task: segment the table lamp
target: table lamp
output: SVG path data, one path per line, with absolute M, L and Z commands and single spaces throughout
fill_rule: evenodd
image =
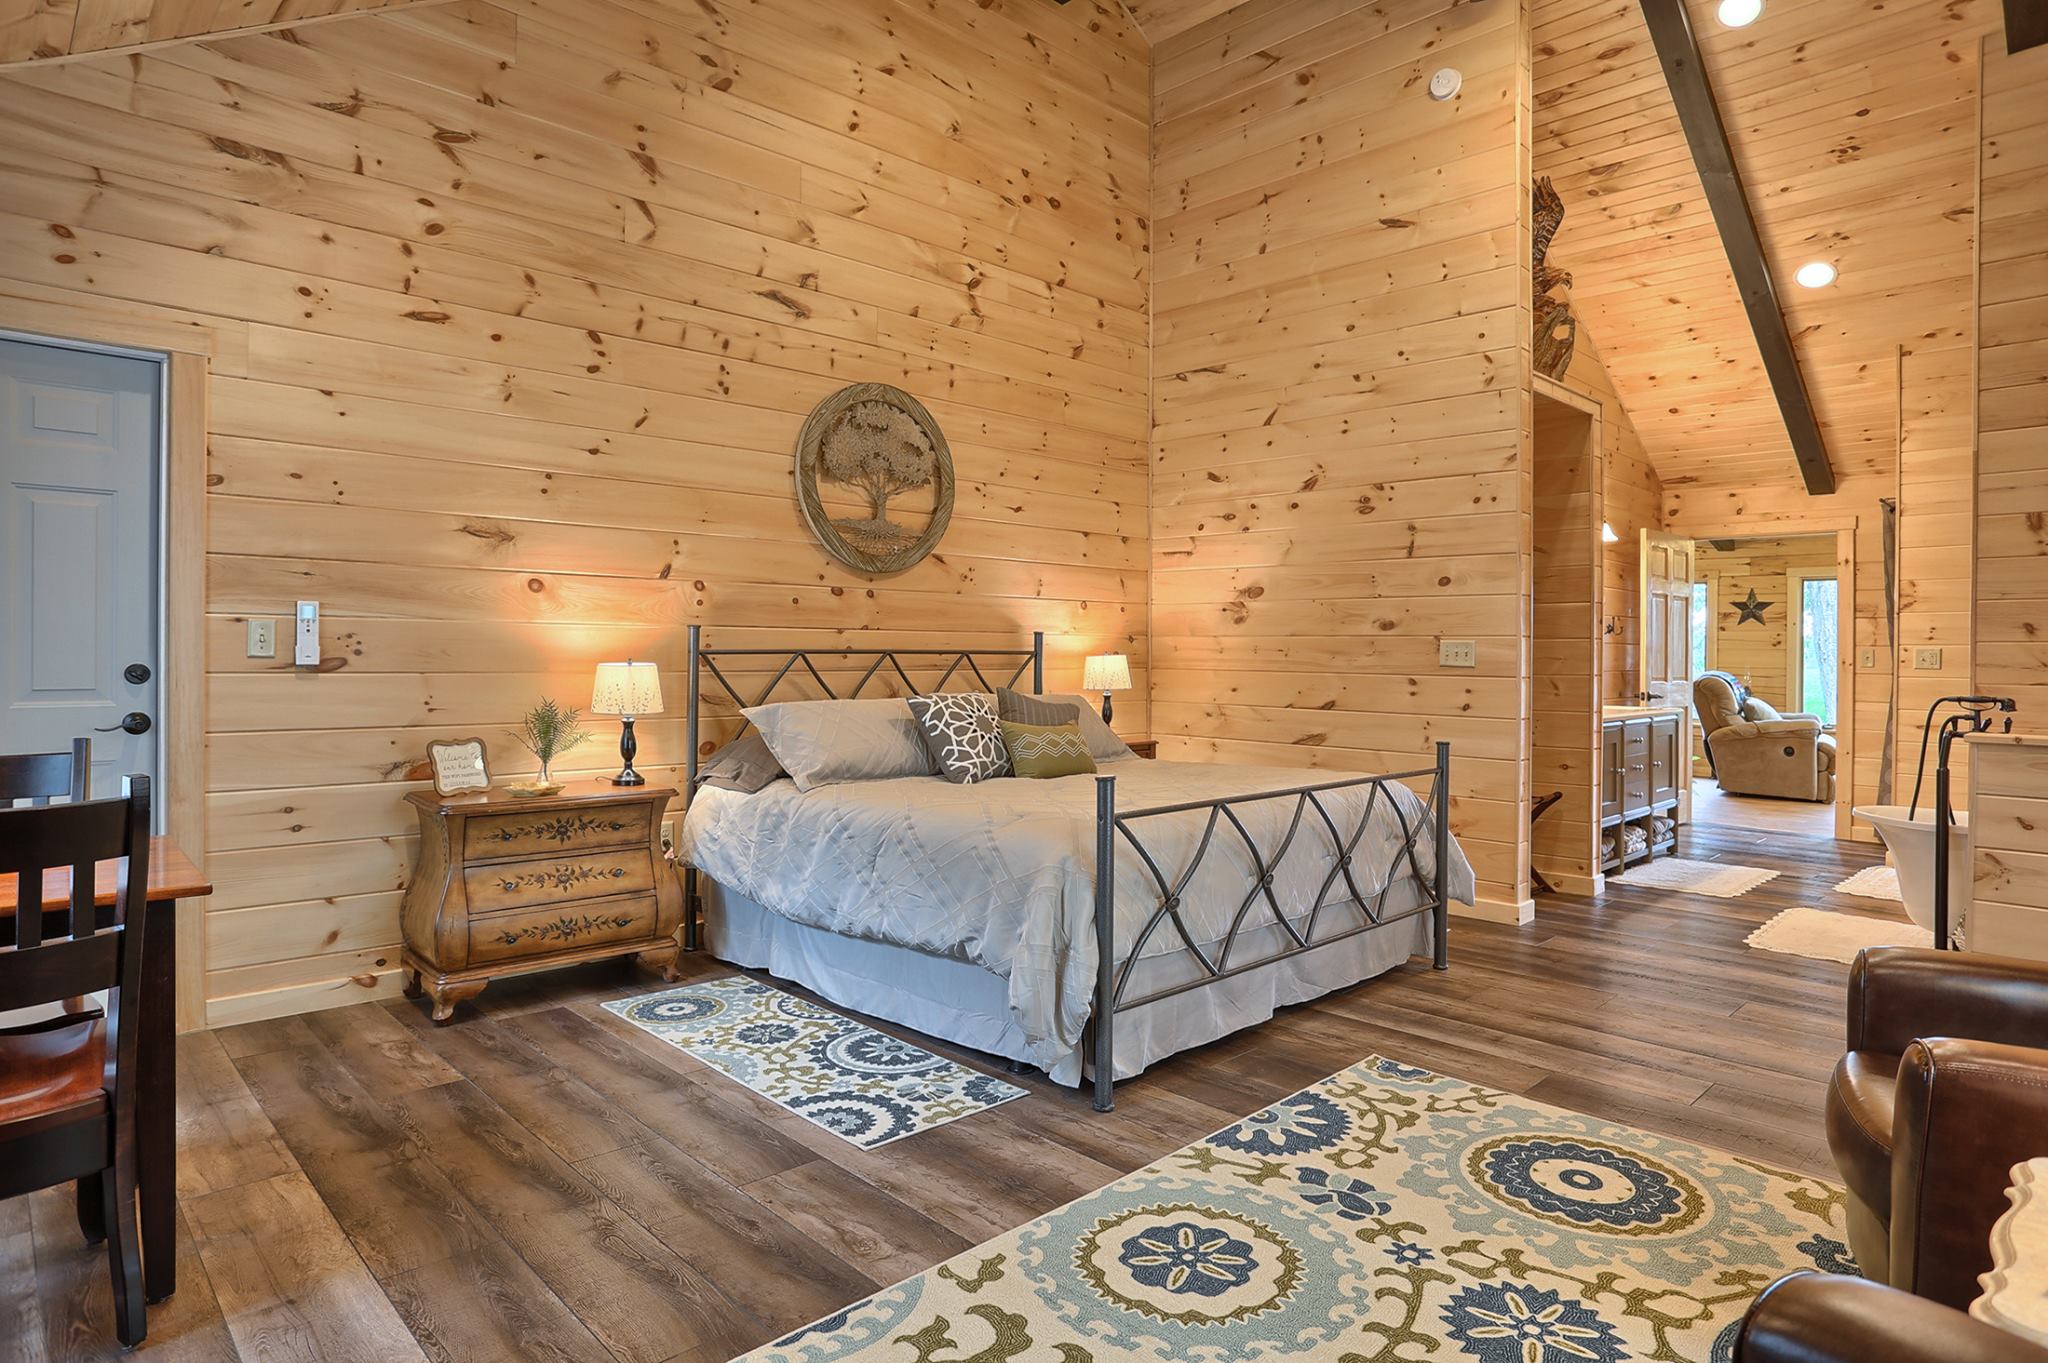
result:
M 597 664 L 590 709 L 593 714 L 618 716 L 622 719 L 621 754 L 624 769 L 610 781 L 619 786 L 645 785 L 645 778 L 634 769 L 633 761 L 638 748 L 633 725 L 637 716 L 659 714 L 663 709 L 657 666 L 653 662 L 624 661 Z
M 1084 666 L 1083 690 L 1102 692 L 1101 716 L 1106 725 L 1111 721 L 1113 713 L 1111 695 L 1113 691 L 1130 689 L 1131 681 L 1127 658 L 1120 654 L 1087 656 Z

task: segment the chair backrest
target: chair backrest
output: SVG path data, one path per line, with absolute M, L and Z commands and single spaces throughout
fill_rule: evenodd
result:
M 0 1009 L 25 1008 L 105 991 L 111 1043 L 107 1048 L 107 1080 L 121 1105 L 127 1086 L 114 1084 L 116 1073 L 132 1070 L 137 1032 L 135 1002 L 140 985 L 149 860 L 150 784 L 147 776 L 130 777 L 127 797 L 0 811 L 0 887 L 12 879 L 14 912 L 0 917 Z M 118 862 L 112 925 L 99 930 L 95 905 L 97 862 Z M 45 897 L 61 888 L 52 871 L 70 878 L 60 898 L 45 912 Z
M 1694 709 L 1700 719 L 1704 733 L 1709 734 L 1743 720 L 1742 704 L 1747 690 L 1740 681 L 1730 674 L 1718 671 L 1707 671 L 1699 674 L 1693 681 Z
M 46 806 L 54 798 L 66 798 L 75 803 L 87 800 L 90 770 L 91 738 L 81 737 L 74 740 L 70 753 L 0 755 L 0 810 L 25 802 L 32 807 Z

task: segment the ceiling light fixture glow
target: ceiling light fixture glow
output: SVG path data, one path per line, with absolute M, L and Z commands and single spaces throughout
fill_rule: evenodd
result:
M 1601 528 L 1602 542 L 1607 543 L 1614 543 L 1619 541 L 1619 536 L 1613 529 L 1610 523 L 1603 521 Z
M 1800 285 L 1810 289 L 1824 288 L 1836 281 L 1838 271 L 1834 265 L 1826 261 L 1812 261 L 1803 265 L 1796 271 L 1795 278 Z
M 1763 0 L 1721 0 L 1718 9 L 1718 18 L 1723 25 L 1730 28 L 1746 27 L 1760 17 L 1764 7 Z

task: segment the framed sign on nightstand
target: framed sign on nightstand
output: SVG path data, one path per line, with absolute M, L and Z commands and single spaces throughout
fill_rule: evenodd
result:
M 436 795 L 443 796 L 490 789 L 491 780 L 487 766 L 486 745 L 480 737 L 467 739 L 429 742 L 427 750 Z

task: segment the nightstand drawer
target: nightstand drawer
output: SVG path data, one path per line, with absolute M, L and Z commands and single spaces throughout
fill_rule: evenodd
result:
M 626 849 L 466 866 L 463 875 L 470 913 L 477 914 L 606 896 L 646 893 L 653 889 L 654 861 L 645 845 Z
M 616 942 L 647 939 L 655 932 L 658 901 L 652 895 L 578 902 L 551 909 L 524 909 L 472 920 L 469 925 L 469 958 L 472 964 L 570 951 Z
M 465 860 L 474 861 L 577 853 L 592 848 L 645 846 L 649 842 L 652 806 L 644 805 L 481 816 L 467 820 L 464 828 Z

